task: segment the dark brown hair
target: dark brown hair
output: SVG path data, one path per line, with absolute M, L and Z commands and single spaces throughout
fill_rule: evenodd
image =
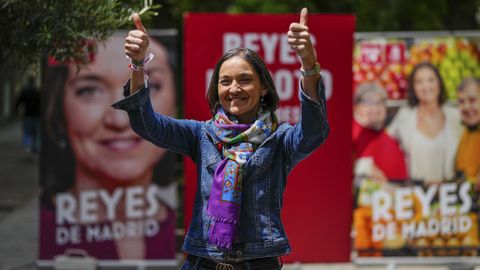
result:
M 219 72 L 223 63 L 227 60 L 237 56 L 248 62 L 252 66 L 259 77 L 263 88 L 267 88 L 267 94 L 265 94 L 264 99 L 261 105 L 263 108 L 273 112 L 278 108 L 279 98 L 272 78 L 266 66 L 260 57 L 252 50 L 245 48 L 235 48 L 226 52 L 218 61 L 216 65 L 212 76 L 210 82 L 207 94 L 207 98 L 209 103 L 211 114 L 214 115 L 220 104 L 218 93 Z
M 434 65 L 429 62 L 424 62 L 417 64 L 413 69 L 408 79 L 408 101 L 410 106 L 413 107 L 418 105 L 419 103 L 418 97 L 416 95 L 414 89 L 414 82 L 415 76 L 418 71 L 423 68 L 427 68 L 431 69 L 434 73 L 439 83 L 440 92 L 438 98 L 438 104 L 441 105 L 445 102 L 445 88 L 443 80 L 438 70 Z

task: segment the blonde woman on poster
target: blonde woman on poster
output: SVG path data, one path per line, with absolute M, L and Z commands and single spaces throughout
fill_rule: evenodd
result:
M 133 259 L 175 259 L 176 190 L 174 180 L 175 158 L 173 154 L 142 139 L 130 128 L 127 113 L 110 108 L 110 104 L 121 97 L 121 90 L 130 73 L 123 47 L 124 35 L 118 34 L 97 45 L 97 52 L 91 62 L 81 68 L 75 63 L 50 67 L 47 71 L 45 93 L 46 142 L 42 154 L 42 191 L 39 259 L 48 260 L 70 248 L 83 249 L 95 258 L 104 260 Z M 176 113 L 176 98 L 173 65 L 167 48 L 152 39 L 150 49 L 156 56 L 150 63 L 150 97 L 156 110 L 173 117 Z
M 408 96 L 409 106 L 400 109 L 387 130 L 399 141 L 407 157 L 407 164 L 410 178 L 428 183 L 436 183 L 453 178 L 455 174 L 454 165 L 460 133 L 460 120 L 458 110 L 444 104 L 445 100 L 445 91 L 443 81 L 438 71 L 432 64 L 426 62 L 416 65 L 408 79 Z

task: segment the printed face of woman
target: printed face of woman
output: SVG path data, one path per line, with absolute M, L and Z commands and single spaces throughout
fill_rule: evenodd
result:
M 480 124 L 480 86 L 474 83 L 469 83 L 462 91 L 458 92 L 458 103 L 463 123 L 464 122 L 468 126 L 475 126 Z
M 372 129 L 379 130 L 383 128 L 386 117 L 386 111 L 385 101 L 382 95 L 378 93 L 369 93 L 363 97 L 361 102 L 355 105 L 354 109 L 356 118 L 359 123 L 364 126 Z
M 77 170 L 81 170 L 96 179 L 122 182 L 126 184 L 150 176 L 153 168 L 163 155 L 165 151 L 142 139 L 131 129 L 127 113 L 123 111 L 114 109 L 109 105 L 123 98 L 122 93 L 122 87 L 129 77 L 130 73 L 123 49 L 124 37 L 114 36 L 99 46 L 94 62 L 80 69 L 78 73 L 75 64 L 69 67 L 69 76 L 65 85 L 64 106 L 67 134 L 77 162 Z M 153 107 L 158 112 L 172 117 L 175 113 L 175 93 L 173 72 L 168 64 L 167 53 L 164 47 L 155 42 L 151 42 L 150 49 L 155 55 L 154 59 L 148 64 L 150 83 L 150 93 Z
M 252 65 L 239 56 L 235 56 L 225 61 L 220 68 L 219 73 L 218 92 L 220 103 L 224 110 L 235 116 L 242 123 L 248 123 L 255 119 L 259 109 L 261 96 L 266 94 L 267 90 L 263 88 L 258 74 L 253 69 Z
M 417 70 L 414 76 L 413 84 L 414 92 L 419 101 L 420 104 L 438 103 L 438 98 L 440 94 L 440 83 L 437 77 L 432 69 L 428 67 L 422 67 Z

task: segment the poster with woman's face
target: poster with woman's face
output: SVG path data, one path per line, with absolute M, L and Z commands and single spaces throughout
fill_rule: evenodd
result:
M 123 88 L 130 75 L 129 61 L 125 56 L 123 45 L 126 33 L 116 33 L 106 41 L 95 44 L 96 51 L 88 65 L 79 66 L 75 63 L 61 64 L 50 61 L 44 73 L 43 88 L 43 119 L 42 128 L 43 136 L 41 172 L 40 243 L 39 260 L 49 260 L 71 248 L 81 249 L 99 260 L 174 260 L 176 251 L 175 238 L 177 200 L 176 195 L 175 172 L 177 159 L 175 155 L 144 140 L 131 129 L 127 112 L 113 109 L 110 105 L 123 98 Z M 157 112 L 172 117 L 176 117 L 176 63 L 174 50 L 175 35 L 156 36 L 152 34 L 149 49 L 155 57 L 146 65 L 152 105 Z
M 422 257 L 477 256 L 480 249 L 478 206 L 478 192 L 480 188 L 480 77 L 480 39 L 477 32 L 470 36 L 430 36 L 426 33 L 411 33 L 410 37 L 387 38 L 379 36 L 375 38 L 360 38 L 355 45 L 353 70 L 354 80 L 354 117 L 352 137 L 355 161 L 354 176 L 356 203 L 353 215 L 353 245 L 355 257 L 415 256 Z M 383 102 L 378 102 L 378 95 L 383 96 Z

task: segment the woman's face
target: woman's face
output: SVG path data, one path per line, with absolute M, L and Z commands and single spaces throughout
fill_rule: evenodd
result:
M 64 106 L 67 134 L 77 162 L 77 170 L 82 170 L 95 178 L 105 180 L 112 180 L 127 183 L 150 175 L 154 166 L 163 155 L 165 151 L 142 139 L 131 130 L 127 112 L 113 109 L 110 105 L 122 98 L 122 87 L 129 77 L 130 72 L 123 48 L 123 37 L 114 36 L 104 44 L 98 44 L 98 50 L 94 62 L 84 67 L 77 74 L 77 68 L 73 65 L 69 67 L 69 76 L 65 84 Z M 168 64 L 166 50 L 155 42 L 151 42 L 150 49 L 155 56 L 148 65 L 151 91 L 150 92 L 153 107 L 157 111 L 165 115 L 173 116 L 175 112 L 175 93 L 173 72 Z
M 462 120 L 467 126 L 475 126 L 480 124 L 480 86 L 474 83 L 469 83 L 462 91 L 458 92 L 458 103 L 461 114 Z
M 438 98 L 440 94 L 440 83 L 437 77 L 432 69 L 428 67 L 422 67 L 417 70 L 414 76 L 413 83 L 414 92 L 419 101 L 420 104 L 438 103 Z
M 373 92 L 374 93 L 367 94 L 363 97 L 361 102 L 355 105 L 354 109 L 356 118 L 359 123 L 363 126 L 377 130 L 379 130 L 383 128 L 386 117 L 386 112 L 387 112 L 384 98 L 381 94 Z
M 249 63 L 239 56 L 235 56 L 225 61 L 220 68 L 219 72 L 218 91 L 219 98 L 222 108 L 236 117 L 242 123 L 250 122 L 255 119 L 259 109 L 261 96 L 266 94 L 267 90 L 263 88 L 258 75 L 254 70 L 250 63 Z

